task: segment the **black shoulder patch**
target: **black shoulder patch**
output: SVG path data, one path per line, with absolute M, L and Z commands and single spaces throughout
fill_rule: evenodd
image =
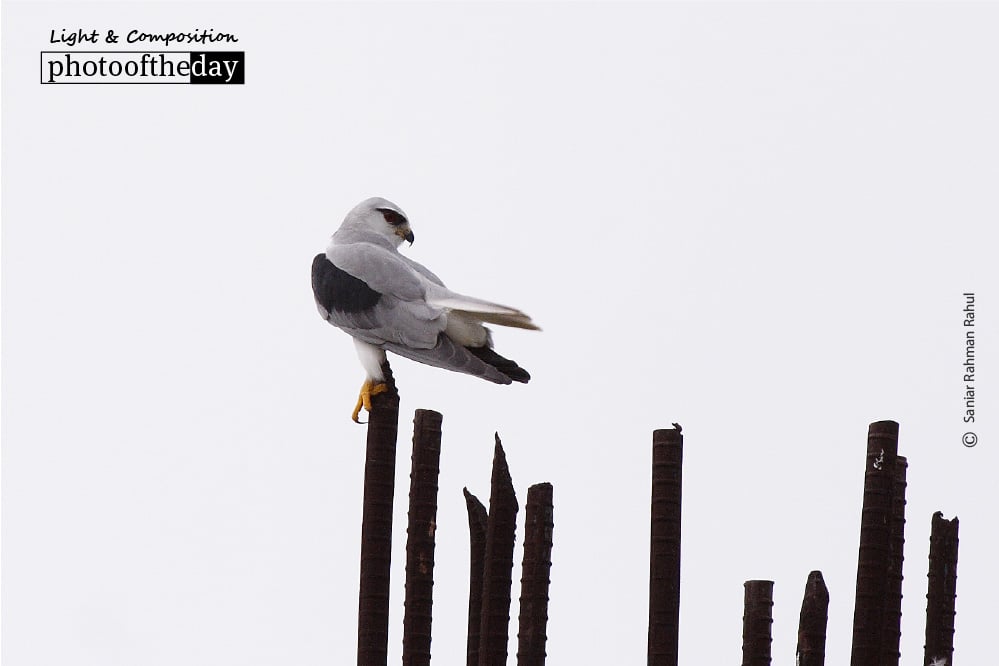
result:
M 381 294 L 371 288 L 363 281 L 338 268 L 322 253 L 315 257 L 312 267 L 312 287 L 317 302 L 328 312 L 354 313 L 369 309 L 379 302 Z

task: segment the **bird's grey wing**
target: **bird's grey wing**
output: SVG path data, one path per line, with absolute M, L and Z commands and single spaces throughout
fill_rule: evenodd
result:
M 524 313 L 518 309 L 458 293 L 448 289 L 438 277 L 422 265 L 392 250 L 371 243 L 358 242 L 332 246 L 326 254 L 332 263 L 353 276 L 362 280 L 377 292 L 394 296 L 404 301 L 424 303 L 436 310 L 455 311 L 473 320 L 507 326 L 537 330 L 537 325 Z
M 436 285 L 443 287 L 445 286 L 443 282 L 438 276 L 421 264 L 401 254 L 399 256 L 404 262 L 431 282 Z
M 406 346 L 391 342 L 383 344 L 383 348 L 399 355 L 421 363 L 479 377 L 498 384 L 512 384 L 511 378 L 493 366 L 485 362 L 475 355 L 467 348 L 456 343 L 443 332 L 438 335 L 436 346 L 428 349 Z M 483 350 L 492 351 L 484 347 Z
M 371 243 L 358 242 L 348 244 L 331 246 L 325 256 L 339 269 L 362 281 L 378 293 L 390 295 L 405 301 L 425 301 L 427 281 L 421 274 L 413 269 L 398 252 Z
M 409 301 L 401 299 L 389 290 L 383 291 L 331 261 L 326 253 L 314 257 L 312 269 L 312 285 L 317 308 L 324 319 L 355 337 L 379 347 L 388 342 L 414 347 L 431 348 L 437 344 L 437 336 L 446 327 L 446 316 L 443 310 L 429 306 L 422 300 Z M 372 280 L 384 289 L 391 281 L 384 273 Z M 370 276 L 372 271 L 365 273 Z
M 509 377 L 446 335 L 447 313 L 422 301 L 406 301 L 391 293 L 380 292 L 365 281 L 332 262 L 326 254 L 319 254 L 314 259 L 312 269 L 312 285 L 317 307 L 323 318 L 356 338 L 422 363 L 480 377 L 496 383 L 507 384 L 511 382 Z M 391 271 L 383 271 L 375 279 L 383 286 L 392 282 L 386 275 Z M 369 268 L 365 275 L 376 273 Z

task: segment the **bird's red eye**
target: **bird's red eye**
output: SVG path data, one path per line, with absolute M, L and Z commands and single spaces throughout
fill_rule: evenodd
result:
M 399 226 L 407 223 L 407 219 L 397 211 L 385 208 L 380 208 L 376 210 L 380 211 L 387 222 L 393 226 Z

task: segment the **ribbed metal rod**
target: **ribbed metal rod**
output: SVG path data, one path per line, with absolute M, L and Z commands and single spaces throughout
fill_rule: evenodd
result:
M 944 519 L 941 512 L 935 512 L 932 518 L 929 560 L 926 628 L 924 650 L 924 666 L 953 666 L 956 598 L 957 565 L 958 557 L 958 532 L 959 522 L 957 516 L 951 520 Z
M 544 666 L 546 658 L 547 623 L 554 521 L 553 508 L 553 486 L 549 483 L 540 483 L 529 487 L 526 505 L 524 551 L 522 568 L 517 661 L 519 666 Z
M 901 613 L 904 553 L 905 500 L 907 461 L 905 457 L 897 455 L 892 480 L 891 515 L 889 527 L 889 561 L 886 585 L 885 616 L 882 631 L 882 650 L 881 665 L 886 666 L 898 666 L 900 659 Z
M 435 411 L 419 409 L 415 413 L 406 554 L 405 606 L 403 625 L 403 666 L 429 666 L 431 658 L 431 640 L 435 550 L 435 541 L 441 437 L 442 415 Z
M 464 487 L 463 492 L 465 499 L 468 518 L 470 541 L 470 563 L 467 640 L 466 651 L 466 666 L 478 666 L 479 658 L 482 602 L 484 567 L 488 514 L 484 505 Z
M 661 429 L 653 431 L 649 611 L 648 640 L 648 665 L 653 666 L 678 666 L 678 652 L 680 595 L 680 559 L 683 438 L 680 425 L 675 424 L 673 429 Z
M 795 666 L 825 666 L 825 649 L 829 599 L 829 593 L 820 571 L 811 571 L 806 583 L 800 614 Z
M 763 580 L 751 580 L 744 583 L 743 654 L 742 666 L 767 666 L 771 665 L 773 588 L 773 581 Z
M 889 572 L 891 561 L 891 538 L 892 502 L 898 443 L 899 424 L 893 421 L 881 421 L 870 424 L 868 433 L 858 566 L 852 642 L 851 666 L 880 666 L 884 650 L 883 639 L 885 632 Z
M 495 440 L 495 446 L 488 517 L 481 620 L 479 666 L 499 666 L 506 665 L 508 650 L 513 558 L 517 512 L 519 508 L 502 445 L 497 433 Z
M 389 365 L 385 363 L 382 367 L 391 390 L 373 397 L 367 428 L 361 535 L 357 662 L 359 666 L 380 666 L 387 663 L 392 520 L 399 405 L 399 398 Z

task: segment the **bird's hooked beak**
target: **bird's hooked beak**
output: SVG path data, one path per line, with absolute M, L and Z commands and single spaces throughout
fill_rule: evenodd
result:
M 412 245 L 415 239 L 415 237 L 412 231 L 408 225 L 405 225 L 400 227 L 395 230 L 395 234 Z

